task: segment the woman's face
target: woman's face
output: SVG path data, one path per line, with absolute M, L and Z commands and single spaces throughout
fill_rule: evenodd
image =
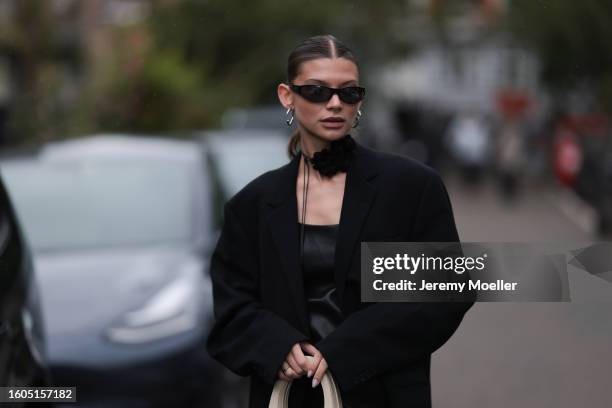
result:
M 285 84 L 280 84 L 278 89 L 279 97 L 285 108 L 293 107 L 295 111 L 295 118 L 298 122 L 300 128 L 306 133 L 327 141 L 336 140 L 350 132 L 358 110 L 362 103 L 352 104 L 344 103 L 336 93 L 326 102 L 316 103 L 310 102 L 294 92 Z M 327 86 L 333 88 L 339 88 L 358 85 L 358 67 L 351 61 L 344 58 L 319 58 L 302 63 L 298 75 L 292 82 L 296 85 L 305 85 L 310 84 Z M 342 117 L 343 122 L 326 123 L 322 120 L 331 117 Z

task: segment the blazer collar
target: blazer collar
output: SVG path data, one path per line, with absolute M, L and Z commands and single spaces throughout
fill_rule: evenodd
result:
M 334 280 L 341 304 L 343 298 L 347 275 L 354 252 L 358 247 L 358 239 L 376 193 L 376 178 L 378 170 L 374 151 L 357 143 L 353 159 L 347 172 L 335 256 Z M 298 313 L 305 329 L 309 327 L 302 272 L 300 262 L 299 233 L 296 186 L 300 158 L 299 156 L 280 169 L 277 189 L 265 199 L 271 211 L 267 220 L 281 260 L 283 271 L 287 276 Z

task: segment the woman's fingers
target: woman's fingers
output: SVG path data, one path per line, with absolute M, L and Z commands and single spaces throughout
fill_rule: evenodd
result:
M 286 360 L 289 365 L 293 370 L 295 372 L 301 375 L 303 375 L 305 372 L 301 366 L 297 363 L 296 359 L 293 354 L 294 353 L 289 353 Z
M 278 377 L 285 381 L 291 381 L 300 378 L 307 371 L 308 377 L 313 376 L 312 384 L 313 388 L 319 385 L 328 368 L 327 363 L 318 349 L 308 342 L 301 342 L 294 345 L 288 354 L 279 371 Z M 304 352 L 313 357 L 312 362 L 307 360 Z
M 313 360 L 310 364 L 307 370 L 307 376 L 310 377 L 312 376 L 319 364 L 322 357 L 321 353 L 316 348 L 316 347 L 309 343 L 305 342 L 301 343 L 301 345 L 304 350 L 308 353 L 313 356 Z
M 291 355 L 292 355 L 294 359 L 296 364 L 302 369 L 302 374 L 306 373 L 308 369 L 308 365 L 305 357 L 302 351 L 300 343 L 296 343 L 292 348 L 290 354 Z
M 328 367 L 325 359 L 323 358 L 322 357 L 315 372 L 313 377 L 312 386 L 313 388 L 317 386 L 321 381 L 326 372 L 326 371 Z
M 286 360 L 282 365 L 281 367 L 281 371 L 283 372 L 285 376 L 289 378 L 289 381 L 299 378 L 303 375 L 295 372 L 287 362 Z
M 308 352 L 311 355 L 316 357 L 316 356 L 321 354 L 315 346 L 310 343 L 306 342 L 301 342 L 300 345 L 304 351 Z
M 285 381 L 290 382 L 293 380 L 285 374 L 281 368 L 278 373 L 278 378 Z

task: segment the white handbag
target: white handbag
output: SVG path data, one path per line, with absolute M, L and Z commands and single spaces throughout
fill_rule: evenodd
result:
M 320 387 L 322 387 L 324 399 L 324 408 L 342 408 L 342 403 L 339 389 L 332 376 L 329 370 L 327 370 L 321 381 Z M 289 408 L 288 405 L 290 390 L 292 382 L 288 382 L 280 379 L 276 381 L 273 389 L 269 405 L 269 408 Z M 315 359 L 311 356 L 304 356 L 309 359 Z

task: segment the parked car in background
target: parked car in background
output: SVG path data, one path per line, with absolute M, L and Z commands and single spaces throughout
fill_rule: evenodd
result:
M 288 136 L 296 126 L 292 128 L 287 126 L 285 120 L 287 117 L 286 110 L 279 104 L 276 105 L 268 105 L 246 108 L 232 108 L 227 110 L 222 117 L 222 124 L 224 129 L 238 131 L 271 131 Z
M 205 342 L 213 314 L 210 282 L 208 272 L 209 253 L 214 240 L 211 208 L 211 193 L 205 156 L 200 143 L 167 139 L 107 135 L 49 144 L 35 157 L 4 161 L 2 168 L 17 209 L 32 240 L 43 296 L 43 304 L 49 332 L 49 358 L 56 385 L 77 386 L 77 400 L 90 406 L 129 407 L 171 406 L 176 407 L 229 407 L 233 397 L 224 386 L 223 368 L 206 353 Z
M 2 178 L 0 178 L 0 386 L 50 386 L 50 377 L 46 362 L 45 331 L 41 308 L 41 300 L 29 246 L 21 228 L 4 185 Z
M 216 227 L 220 228 L 223 212 L 223 204 L 249 182 L 267 171 L 280 167 L 289 161 L 287 150 L 288 138 L 286 134 L 269 129 L 259 129 L 243 130 L 235 129 L 233 130 L 212 130 L 200 132 L 196 135 L 205 146 L 210 172 L 214 175 L 215 185 L 215 213 Z

